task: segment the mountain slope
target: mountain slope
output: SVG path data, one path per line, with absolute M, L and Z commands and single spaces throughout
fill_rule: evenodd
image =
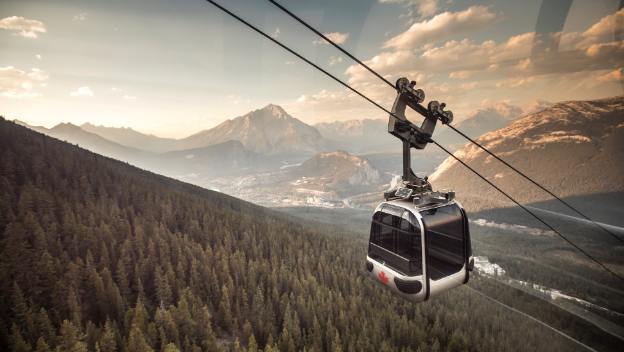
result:
M 291 116 L 277 105 L 270 104 L 265 107 L 251 112 L 245 115 L 226 121 L 211 129 L 200 132 L 178 141 L 176 149 L 191 149 L 224 142 L 230 140 L 240 141 L 246 148 L 257 153 L 270 154 L 307 153 L 314 153 L 323 149 L 324 143 L 322 136 L 316 129 Z
M 332 141 L 334 145 L 341 149 L 346 150 L 352 153 L 375 152 L 393 150 L 400 144 L 398 140 L 387 132 L 388 127 L 388 123 L 387 119 L 365 119 L 361 120 L 353 120 L 319 123 L 314 125 L 324 137 Z
M 164 138 L 138 132 L 130 128 L 118 128 L 95 125 L 89 123 L 85 123 L 79 126 L 84 130 L 98 135 L 106 139 L 122 145 L 134 148 L 157 153 L 169 151 L 175 148 L 176 139 Z
M 382 193 L 383 186 L 390 178 L 375 168 L 365 159 L 340 150 L 335 152 L 321 152 L 301 163 L 284 165 L 280 168 L 274 167 L 263 172 L 235 177 L 226 177 L 218 178 L 211 183 L 210 187 L 218 189 L 235 196 L 261 205 L 273 207 L 296 206 L 303 206 L 337 208 L 345 207 L 345 199 L 364 193 L 374 192 L 378 199 Z
M 542 111 L 522 117 L 506 127 L 487 134 L 478 139 L 485 147 L 503 158 L 560 196 L 568 196 L 618 191 L 624 190 L 624 96 L 591 101 L 574 101 L 559 103 Z M 503 188 L 510 191 L 522 202 L 532 202 L 550 199 L 545 194 L 517 176 L 476 147 L 469 144 L 456 153 L 463 159 Z M 486 206 L 486 199 L 500 199 L 490 187 L 472 175 L 454 160 L 447 158 L 430 179 L 437 187 L 454 187 L 460 195 L 472 195 L 484 200 L 482 206 Z
M 164 153 L 158 156 L 159 169 L 164 170 L 169 170 L 168 174 L 178 175 L 182 174 L 193 174 L 205 176 L 221 176 L 237 174 L 253 171 L 261 170 L 264 165 L 262 156 L 247 149 L 238 141 L 229 140 L 225 142 L 200 148 Z
M 86 131 L 80 127 L 69 123 L 61 123 L 49 129 L 37 127 L 37 131 L 70 143 L 79 145 L 80 147 L 88 149 L 96 153 L 101 154 L 120 160 L 139 165 L 142 165 L 143 163 L 150 154 L 147 152 L 116 143 L 104 138 L 97 134 Z
M 294 173 L 310 177 L 322 177 L 330 179 L 328 185 L 338 187 L 342 185 L 358 186 L 377 185 L 381 180 L 380 172 L 373 167 L 367 160 L 343 151 L 337 151 L 335 152 L 328 152 L 320 153 L 309 159 L 293 170 Z
M 481 109 L 453 126 L 468 136 L 474 139 L 478 138 L 484 134 L 504 127 L 523 115 L 523 110 L 516 106 L 504 103 L 501 103 Z M 433 137 L 448 148 L 454 151 L 465 145 L 468 141 L 454 131 L 447 127 L 439 125 Z
M 238 141 L 228 141 L 200 148 L 162 153 L 148 152 L 142 149 L 134 148 L 119 144 L 102 137 L 99 133 L 106 135 L 117 134 L 120 139 L 129 138 L 136 134 L 147 137 L 146 142 L 155 142 L 152 149 L 162 149 L 171 147 L 174 140 L 165 140 L 165 144 L 161 144 L 150 136 L 141 134 L 129 129 L 110 128 L 86 124 L 79 126 L 68 123 L 60 124 L 50 129 L 36 126 L 32 126 L 20 121 L 14 121 L 18 124 L 61 140 L 71 143 L 100 154 L 133 164 L 146 169 L 190 181 L 195 181 L 196 177 L 208 178 L 217 176 L 238 175 L 260 170 L 272 164 L 261 156 L 248 150 Z M 83 129 L 84 127 L 96 132 L 90 132 Z

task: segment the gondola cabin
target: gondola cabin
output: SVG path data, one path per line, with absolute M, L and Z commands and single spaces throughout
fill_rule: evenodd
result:
M 376 208 L 372 220 L 366 267 L 372 278 L 401 296 L 416 302 L 424 301 L 454 287 L 467 283 L 472 265 L 471 249 L 468 222 L 465 212 L 459 202 L 438 197 L 435 202 L 424 202 L 420 204 L 412 199 L 400 199 L 383 202 Z

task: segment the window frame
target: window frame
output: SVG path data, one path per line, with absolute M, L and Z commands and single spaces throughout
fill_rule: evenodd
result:
M 424 261 L 423 250 L 423 232 L 417 217 L 410 210 L 403 208 L 393 207 L 387 211 L 382 206 L 373 216 L 369 241 L 369 254 L 379 255 L 385 264 L 398 271 L 409 276 L 417 276 L 423 274 Z M 401 252 L 397 250 L 400 246 L 400 235 L 409 235 L 411 244 L 410 248 L 413 248 L 415 238 L 418 241 L 417 250 L 410 253 Z M 384 227 L 389 228 L 392 232 L 392 247 L 384 246 L 379 237 Z M 409 223 L 406 230 L 403 223 Z M 379 249 L 370 248 L 373 246 Z M 396 210 L 400 209 L 400 213 Z

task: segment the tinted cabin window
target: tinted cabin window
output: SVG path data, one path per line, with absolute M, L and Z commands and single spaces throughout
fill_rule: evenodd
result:
M 401 216 L 380 212 L 378 212 L 374 215 L 372 224 L 369 251 L 369 255 L 373 258 L 380 260 L 397 270 L 405 274 L 412 275 L 417 275 L 422 274 L 422 252 L 420 231 L 416 218 L 410 213 L 406 211 L 400 212 L 393 211 Z M 385 249 L 379 251 L 379 247 Z
M 465 262 L 464 251 L 464 225 L 461 211 L 458 206 L 454 204 L 421 212 L 426 228 L 426 239 L 428 256 L 427 261 L 427 265 L 431 279 L 439 279 L 457 272 L 461 269 Z

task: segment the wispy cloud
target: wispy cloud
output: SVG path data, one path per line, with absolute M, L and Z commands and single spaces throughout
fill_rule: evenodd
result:
M 90 97 L 94 96 L 94 94 L 92 90 L 87 86 L 83 86 L 76 89 L 76 90 L 69 93 L 70 96 L 75 97 Z
M 345 43 L 348 39 L 349 37 L 349 33 L 334 32 L 330 32 L 328 33 L 323 33 L 326 37 L 332 41 L 337 44 L 341 44 Z M 330 44 L 328 42 L 321 38 L 320 38 L 313 41 L 314 44 L 326 45 Z
M 420 19 L 424 18 L 429 17 L 433 15 L 437 12 L 438 8 L 438 0 L 379 0 L 380 3 L 400 4 L 406 6 L 409 10 L 408 16 L 412 17 L 417 14 Z
M 624 68 L 620 68 L 615 70 L 599 76 L 597 79 L 600 81 L 606 82 L 615 81 L 620 81 L 624 80 Z
M 42 95 L 37 92 L 37 88 L 42 88 L 46 86 L 49 77 L 47 73 L 37 68 L 33 68 L 29 71 L 24 71 L 11 66 L 0 67 L 0 92 L 3 96 L 11 98 L 32 98 Z
M 279 27 L 277 27 L 271 35 L 272 38 L 278 38 L 281 32 Z
M 87 18 L 87 14 L 86 12 L 82 12 L 77 14 L 72 17 L 72 20 L 76 22 L 82 22 L 86 20 Z
M 330 66 L 334 66 L 335 65 L 343 62 L 343 58 L 340 56 L 332 56 L 329 58 L 329 62 L 328 62 Z
M 37 20 L 29 19 L 19 16 L 10 16 L 0 20 L 0 29 L 12 30 L 18 32 L 14 34 L 29 38 L 37 38 L 39 33 L 45 33 L 47 30 L 43 22 Z

